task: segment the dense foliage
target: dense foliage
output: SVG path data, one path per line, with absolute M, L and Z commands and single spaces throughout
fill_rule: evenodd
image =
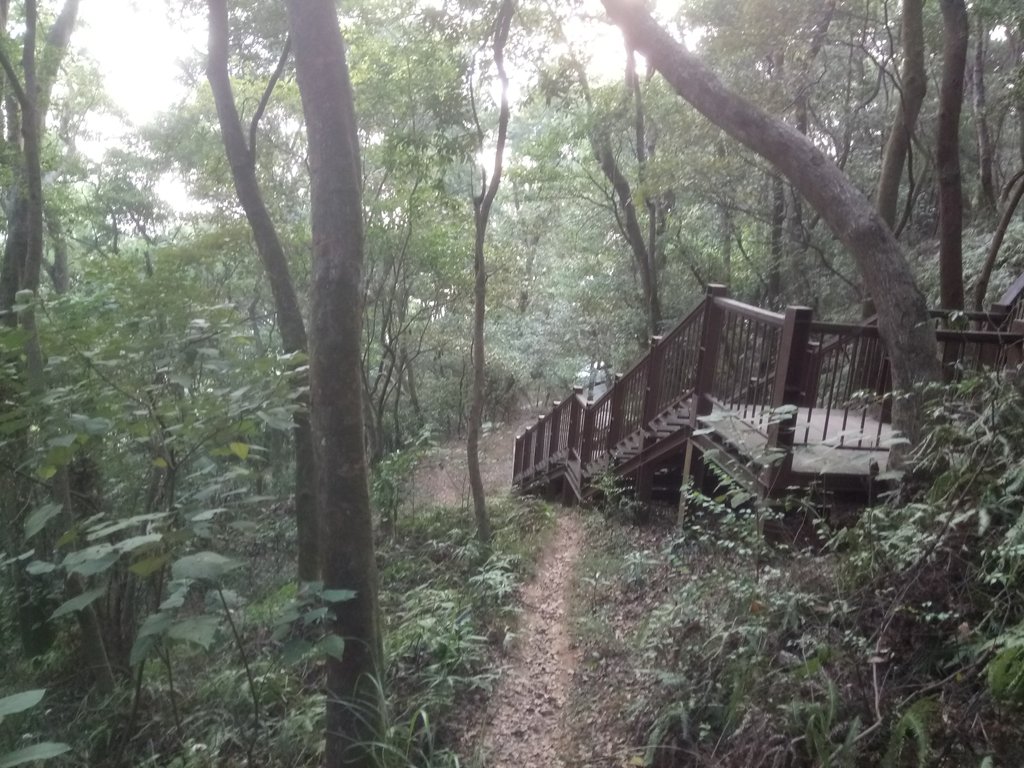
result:
M 0 2 L 2 262 L 0 285 L 0 767 L 56 756 L 77 765 L 307 765 L 322 761 L 322 662 L 345 651 L 326 626 L 352 595 L 295 581 L 295 434 L 308 408 L 308 355 L 285 345 L 273 294 L 235 190 L 203 54 L 182 61 L 187 94 L 146 126 L 132 127 L 110 101 L 90 54 L 75 47 L 77 0 Z M 1024 613 L 1019 598 L 1024 403 L 1012 375 L 936 393 L 928 431 L 899 494 L 818 538 L 823 551 L 783 551 L 763 534 L 774 513 L 710 498 L 671 545 L 621 561 L 632 590 L 655 568 L 686 570 L 634 640 L 652 688 L 629 714 L 649 764 L 739 764 L 767 754 L 780 765 L 977 764 L 1019 761 L 1011 720 L 1024 695 Z M 824 318 L 860 318 L 866 296 L 850 255 L 770 162 L 739 146 L 685 103 L 628 48 L 594 2 L 518 2 L 507 38 L 511 117 L 504 177 L 487 232 L 485 428 L 624 368 L 715 282 L 760 305 L 806 304 Z M 449 708 L 487 688 L 518 584 L 549 512 L 531 504 L 495 503 L 491 550 L 472 542 L 464 508 L 410 513 L 409 488 L 427 445 L 464 436 L 471 405 L 474 198 L 493 149 L 499 107 L 491 45 L 499 3 L 481 0 L 352 0 L 341 8 L 358 115 L 365 228 L 361 351 L 362 407 L 378 538 L 389 716 L 379 758 L 386 766 L 453 761 Z M 908 3 L 831 0 L 653 3 L 663 21 L 732 87 L 810 139 L 869 200 L 879 187 L 887 141 L 904 101 Z M 1024 269 L 1024 17 L 1018 3 L 986 0 L 968 7 L 970 47 L 957 145 L 963 194 L 962 285 L 988 303 Z M 307 322 L 312 275 L 308 146 L 284 3 L 229 2 L 229 77 L 258 182 Z M 938 298 L 940 180 L 935 141 L 948 106 L 939 99 L 948 24 L 936 3 L 923 6 L 926 91 L 899 170 L 896 233 L 925 293 Z M 168 3 L 168 19 L 206 18 L 206 2 Z M 125 127 L 118 142 L 93 140 L 111 122 Z
M 785 507 L 761 508 L 724 479 L 716 497 L 693 494 L 682 529 L 666 527 L 655 540 L 624 541 L 621 516 L 612 524 L 595 522 L 596 553 L 584 566 L 579 591 L 591 604 L 580 615 L 582 637 L 594 656 L 622 654 L 617 666 L 634 672 L 639 679 L 626 683 L 613 715 L 630 724 L 633 738 L 642 743 L 637 765 L 909 766 L 1015 765 L 1021 758 L 1018 721 L 1021 698 L 1021 624 L 1024 608 L 1020 598 L 1022 501 L 1020 475 L 1024 397 L 1017 377 L 966 380 L 956 391 L 935 393 L 926 437 L 910 459 L 907 482 L 889 498 L 857 515 L 792 499 Z M 642 603 L 641 617 L 629 620 L 629 604 Z M 609 628 L 627 637 L 618 649 Z M 622 505 L 613 499 L 606 507 L 621 513 Z M 610 564 L 600 552 L 615 553 Z

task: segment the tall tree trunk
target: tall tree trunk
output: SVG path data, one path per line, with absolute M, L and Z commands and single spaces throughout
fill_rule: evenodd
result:
M 35 400 L 46 391 L 43 356 L 37 332 L 34 307 L 15 315 L 12 311 L 18 292 L 26 291 L 38 297 L 43 261 L 43 206 L 41 152 L 46 110 L 60 64 L 66 53 L 78 11 L 78 0 L 67 0 L 48 33 L 41 53 L 37 53 L 38 25 L 38 6 L 36 0 L 26 0 L 24 7 L 24 32 L 20 77 L 5 49 L 0 48 L 0 61 L 9 95 L 6 100 L 8 156 L 12 158 L 13 189 L 10 194 L 8 234 L 0 276 L 0 314 L 9 327 L 20 323 L 25 333 L 25 379 L 29 393 Z M 19 475 L 13 482 L 5 482 L 4 503 L 12 518 L 3 521 L 18 537 L 22 528 L 21 515 L 31 506 L 35 487 Z M 19 610 L 31 617 L 40 613 L 40 595 L 25 574 L 18 578 Z M 11 466 L 21 466 L 29 449 L 29 438 L 27 434 L 12 436 L 6 462 Z M 35 628 L 21 637 L 28 655 L 35 655 L 37 641 L 49 633 L 35 623 L 21 620 L 21 626 Z M 8 7 L 0 5 L 0 14 L 6 24 Z
M 249 223 L 273 296 L 283 350 L 289 354 L 307 351 L 307 336 L 304 321 L 291 277 L 287 258 L 264 200 L 256 174 L 254 144 L 261 108 L 254 115 L 247 142 L 235 101 L 228 70 L 229 32 L 227 0 L 208 0 L 209 32 L 206 74 L 214 97 L 223 141 L 237 197 Z M 295 472 L 294 483 L 296 524 L 298 537 L 297 575 L 300 582 L 320 581 L 322 527 L 316 504 L 316 464 L 312 432 L 308 411 L 300 410 L 293 415 Z M 288 43 L 260 104 L 265 106 L 287 60 Z
M 996 211 L 996 196 L 993 172 L 993 149 L 988 122 L 985 73 L 987 30 L 983 15 L 979 11 L 977 18 L 975 52 L 972 70 L 973 98 L 973 109 L 979 158 L 979 210 L 983 215 L 992 216 Z
M 502 0 L 494 27 L 493 57 L 501 89 L 501 93 L 493 169 L 488 180 L 474 200 L 474 276 L 473 367 L 471 404 L 467 433 L 467 454 L 470 485 L 478 540 L 486 546 L 490 544 L 491 530 L 479 461 L 479 442 L 483 419 L 485 376 L 485 340 L 484 329 L 486 298 L 486 272 L 485 253 L 486 235 L 491 210 L 501 182 L 510 115 L 508 99 L 508 79 L 505 67 L 504 52 L 515 8 L 515 0 Z
M 936 164 L 938 176 L 940 298 L 943 308 L 962 309 L 964 304 L 962 253 L 963 198 L 960 162 L 959 130 L 964 91 L 964 80 L 968 47 L 969 25 L 964 0 L 940 0 L 944 24 L 944 51 L 936 145 Z
M 659 284 L 658 234 L 660 213 L 658 199 L 648 184 L 648 160 L 654 152 L 655 143 L 652 137 L 653 131 L 648 131 L 648 121 L 644 107 L 641 83 L 634 50 L 629 48 L 627 52 L 625 77 L 627 89 L 632 93 L 634 104 L 634 127 L 639 186 L 646 190 L 645 205 L 647 212 L 647 236 L 642 267 L 647 280 L 648 337 L 658 335 L 661 319 Z
M 334 607 L 332 631 L 346 641 L 342 658 L 328 658 L 326 738 L 326 766 L 368 768 L 376 765 L 373 743 L 379 743 L 384 725 L 381 680 L 382 648 L 377 594 L 378 584 L 364 442 L 361 365 L 363 234 L 360 155 L 353 95 L 335 0 L 286 0 L 295 55 L 296 69 L 308 136 L 311 189 L 313 256 L 311 326 L 311 410 L 314 441 L 320 468 L 317 485 L 317 502 L 325 523 L 324 587 L 328 590 L 351 590 L 355 597 Z
M 924 0 L 903 0 L 901 17 L 903 58 L 900 78 L 899 101 L 883 156 L 881 170 L 875 197 L 878 213 L 890 228 L 894 228 L 897 214 L 900 183 L 917 121 L 926 92 L 925 50 L 922 11 Z
M 851 253 L 877 306 L 880 332 L 889 350 L 895 389 L 908 393 L 921 383 L 939 379 L 934 332 L 931 328 L 926 303 L 903 252 L 885 221 L 831 160 L 795 128 L 773 118 L 733 92 L 631 0 L 601 0 L 615 23 L 623 29 L 628 39 L 666 79 L 676 92 L 727 133 L 773 164 L 793 184 Z M 894 421 L 912 441 L 917 438 L 921 415 L 914 397 L 899 397 L 894 404 Z

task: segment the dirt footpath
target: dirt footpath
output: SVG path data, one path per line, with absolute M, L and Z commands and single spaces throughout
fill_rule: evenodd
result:
M 568 627 L 568 598 L 573 574 L 583 538 L 583 529 L 579 516 L 567 511 L 559 517 L 557 530 L 545 549 L 535 578 L 525 589 L 523 595 L 524 610 L 515 647 L 494 693 L 483 740 L 483 750 L 488 768 L 558 768 L 564 764 L 559 758 L 565 735 L 563 712 L 577 662 Z

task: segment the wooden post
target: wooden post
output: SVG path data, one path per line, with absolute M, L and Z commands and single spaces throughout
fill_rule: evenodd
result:
M 658 414 L 658 403 L 660 399 L 661 381 L 665 352 L 665 345 L 661 344 L 662 336 L 651 336 L 647 367 L 647 384 L 644 395 L 640 428 L 643 434 L 641 449 L 641 462 L 637 476 L 637 498 L 643 502 L 650 502 L 652 493 L 654 466 L 648 466 L 643 459 L 643 454 L 657 443 L 657 436 L 648 433 L 649 425 Z
M 700 349 L 698 354 L 697 371 L 690 415 L 692 428 L 697 430 L 699 417 L 709 415 L 712 411 L 711 390 L 714 382 L 721 335 L 724 325 L 724 311 L 716 305 L 715 299 L 727 296 L 728 292 L 726 286 L 714 284 L 707 287 Z
M 549 423 L 549 428 L 550 434 L 547 441 L 548 446 L 546 459 L 550 465 L 550 460 L 558 453 L 558 446 L 561 429 L 562 410 L 560 407 L 562 401 L 553 401 L 552 419 Z
M 571 506 L 575 504 L 577 500 L 570 478 L 571 473 L 576 473 L 582 486 L 582 469 L 581 452 L 578 445 L 584 408 L 583 393 L 583 387 L 575 387 L 573 393 L 569 408 L 569 421 L 567 442 L 566 471 L 562 487 L 562 505 Z
M 1024 349 L 1021 342 L 1016 342 L 1006 345 L 1006 361 L 1008 365 L 1015 366 L 1020 365 L 1024 358 Z M 1011 323 L 1009 330 L 1011 334 L 1024 334 L 1024 321 L 1020 320 L 1016 320 Z
M 577 461 L 581 458 L 577 449 L 577 445 L 579 441 L 583 406 L 582 398 L 583 394 L 583 387 L 575 387 L 570 405 L 570 411 L 568 437 L 568 451 L 571 458 L 575 452 Z
M 543 414 L 539 418 L 534 439 L 535 444 L 534 461 L 535 470 L 541 470 L 544 459 L 546 424 L 547 414 Z
M 622 424 L 622 412 L 624 392 L 625 388 L 621 386 L 622 374 L 616 374 L 612 385 L 609 421 L 606 449 L 610 464 L 613 458 L 612 451 L 619 441 Z
M 582 429 L 580 459 L 581 471 L 581 484 L 585 473 L 593 458 L 594 443 L 595 409 L 592 402 L 588 401 L 583 408 L 582 419 Z
M 808 362 L 802 387 L 803 395 L 799 404 L 804 407 L 812 408 L 816 405 L 818 388 L 820 381 L 822 363 L 820 342 L 808 342 L 807 349 Z
M 521 468 L 524 440 L 523 442 L 524 434 L 515 438 L 514 447 L 513 473 L 512 484 L 514 488 L 518 483 L 522 469 Z
M 527 434 L 527 439 L 524 448 L 524 468 L 523 475 L 525 479 L 533 475 L 535 467 L 535 456 L 536 434 L 537 426 L 535 423 L 529 430 Z
M 711 392 L 717 363 L 719 347 L 724 323 L 724 311 L 716 305 L 715 298 L 728 296 L 728 290 L 725 285 L 713 284 L 708 286 L 705 297 L 700 342 L 697 358 L 693 393 L 690 400 L 689 414 L 691 435 L 687 441 L 684 460 L 682 484 L 684 487 L 693 475 L 703 478 L 703 455 L 699 461 L 702 466 L 696 466 L 692 433 L 699 428 L 699 417 L 711 414 L 713 407 Z M 685 516 L 686 508 L 685 496 L 680 498 L 679 520 Z
M 808 348 L 813 311 L 806 307 L 791 306 L 786 309 L 781 336 L 774 387 L 771 404 L 773 408 L 788 406 L 798 407 L 803 402 L 809 362 Z M 772 452 L 780 450 L 785 452 L 781 461 L 769 467 L 768 488 L 770 494 L 780 483 L 785 485 L 792 470 L 792 453 L 796 420 L 796 413 L 791 413 L 781 420 L 773 417 L 773 423 L 769 427 L 767 449 Z

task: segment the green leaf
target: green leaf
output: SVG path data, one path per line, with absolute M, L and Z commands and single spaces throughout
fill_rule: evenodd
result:
M 68 448 L 75 444 L 78 438 L 77 433 L 72 433 L 70 434 L 62 435 L 52 438 L 47 441 L 47 445 L 58 447 Z
M 161 542 L 163 538 L 162 534 L 157 534 L 148 534 L 131 537 L 120 542 L 116 545 L 116 549 L 121 553 L 130 552 L 140 548 Z
M 111 544 L 100 544 L 88 547 L 69 554 L 64 560 L 62 564 L 68 571 L 85 576 L 95 575 L 103 572 L 110 568 L 119 558 L 119 554 Z
M 8 696 L 0 699 L 0 718 L 21 712 L 31 708 L 40 702 L 45 694 L 45 689 L 35 689 Z
M 329 610 L 327 607 L 321 607 L 307 612 L 302 615 L 303 625 L 307 626 L 311 624 L 319 622 L 327 618 Z
M 88 533 L 88 539 L 91 541 L 104 538 L 114 533 L 142 524 L 159 521 L 167 517 L 167 513 L 151 513 L 153 514 L 140 515 L 118 520 L 115 522 L 104 522 L 96 527 L 91 528 Z
M 57 469 L 55 466 L 50 465 L 46 465 L 38 469 L 37 474 L 41 480 L 48 480 L 52 478 L 56 475 Z
M 337 635 L 329 634 L 322 638 L 317 644 L 318 650 L 340 661 L 343 660 L 345 644 L 344 639 Z
M 313 650 L 313 646 L 307 641 L 300 638 L 289 640 L 282 648 L 282 662 L 286 665 L 291 665 L 300 661 L 304 658 Z
M 144 578 L 149 576 L 157 572 L 165 566 L 169 561 L 169 555 L 163 554 L 142 559 L 129 566 L 129 570 L 138 576 Z
M 34 745 L 0 755 L 0 768 L 10 768 L 32 762 L 44 760 L 59 756 L 71 750 L 69 745 L 63 743 L 49 742 L 42 742 Z
M 209 650 L 213 643 L 220 625 L 219 619 L 214 616 L 198 616 L 185 619 L 170 626 L 165 635 L 170 639 L 193 643 L 200 646 L 205 650 Z
M 91 436 L 101 436 L 111 430 L 113 426 L 113 422 L 105 418 L 92 418 L 79 414 L 74 414 L 69 418 L 73 426 Z
M 182 607 L 188 592 L 188 584 L 179 585 L 179 586 L 171 592 L 167 598 L 158 606 L 160 610 L 169 610 Z
M 182 579 L 193 579 L 217 582 L 225 575 L 231 571 L 240 567 L 241 563 L 214 552 L 205 551 L 182 557 L 172 565 L 172 576 L 175 580 Z
M 156 645 L 159 638 L 154 635 L 143 637 L 137 637 L 130 652 L 129 660 L 129 664 L 134 667 L 146 660 L 149 656 L 151 651 Z
M 61 505 L 54 503 L 48 503 L 30 513 L 26 519 L 24 527 L 26 539 L 30 539 L 42 530 L 48 521 L 61 513 L 62 509 Z
M 243 461 L 247 459 L 250 451 L 250 447 L 248 444 L 240 442 L 233 442 L 228 446 L 233 454 Z
M 39 560 L 35 560 L 26 565 L 26 572 L 30 575 L 37 576 L 52 573 L 57 567 L 55 564 Z
M 30 559 L 35 555 L 35 551 L 33 548 L 22 554 L 10 557 L 0 562 L 0 567 L 5 567 L 15 563 L 22 562 Z
M 99 598 L 105 593 L 107 587 L 102 587 L 87 591 L 67 601 L 57 608 L 52 614 L 50 618 L 53 619 L 58 618 L 72 612 L 82 610 Z
M 174 617 L 169 613 L 163 611 L 159 611 L 151 614 L 145 619 L 138 632 L 138 638 L 164 635 L 173 623 Z
M 133 667 L 146 659 L 160 637 L 166 635 L 173 622 L 173 615 L 162 611 L 158 612 L 148 616 L 140 628 L 130 654 L 129 662 Z
M 349 601 L 356 597 L 357 592 L 345 589 L 333 589 L 329 590 L 324 590 L 321 594 L 323 601 L 330 604 L 339 603 Z
M 213 520 L 219 514 L 228 510 L 222 507 L 205 510 L 197 513 L 191 516 L 190 520 L 193 522 L 208 522 Z

